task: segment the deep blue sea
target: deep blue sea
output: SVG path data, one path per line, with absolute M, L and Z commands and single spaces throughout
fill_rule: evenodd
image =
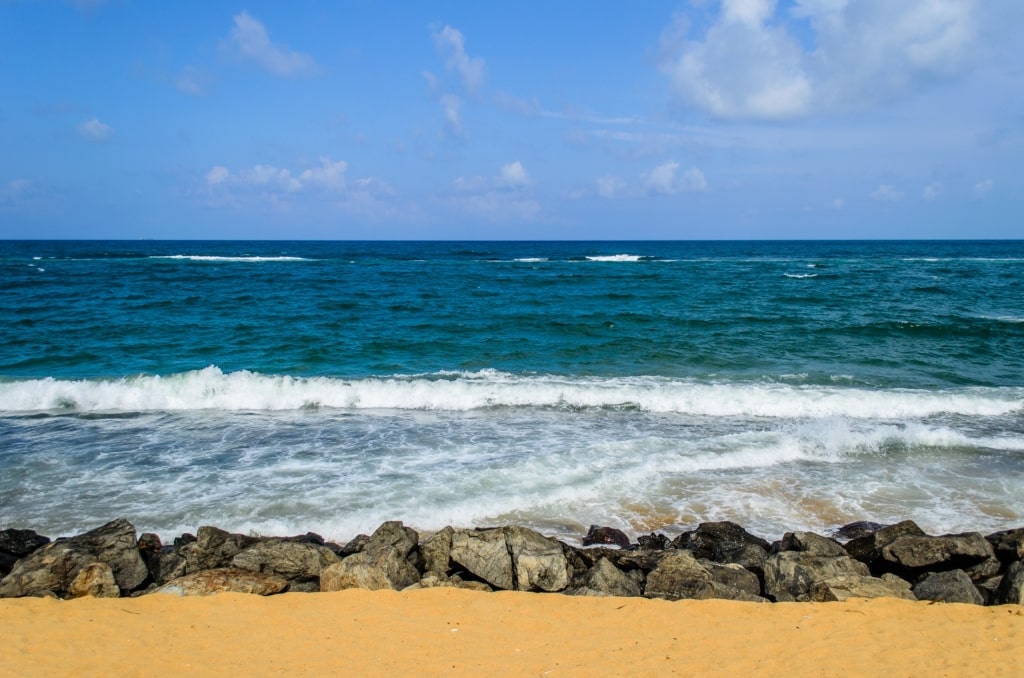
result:
M 636 536 L 657 529 L 672 535 L 707 520 L 733 520 L 770 539 L 789 529 L 828 530 L 853 520 L 914 520 L 933 533 L 1024 525 L 1024 242 L 54 242 L 0 241 L 0 527 L 30 527 L 51 535 L 74 533 L 122 516 L 166 538 L 205 524 L 267 535 L 314 531 L 342 541 L 394 518 L 420 529 L 515 522 L 572 540 L 593 523 L 618 527 Z

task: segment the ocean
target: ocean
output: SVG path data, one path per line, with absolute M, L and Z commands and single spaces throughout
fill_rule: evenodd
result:
M 167 539 L 205 524 L 262 536 L 316 532 L 341 542 L 395 518 L 420 530 L 516 523 L 576 542 L 591 523 L 618 527 L 635 537 L 656 530 L 672 536 L 703 521 L 732 520 L 771 540 L 794 528 L 824 533 L 852 520 L 915 520 L 929 533 L 1002 529 L 1024 525 L 1024 242 L 332 242 L 0 241 L 0 527 L 26 527 L 53 536 L 81 532 L 120 516 Z

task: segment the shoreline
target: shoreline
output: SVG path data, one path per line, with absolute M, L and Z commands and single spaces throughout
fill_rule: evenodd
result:
M 987 607 L 880 599 L 825 603 L 760 605 L 718 600 L 689 601 L 553 596 L 514 592 L 484 593 L 449 588 L 402 592 L 353 590 L 317 595 L 290 593 L 268 597 L 229 593 L 204 597 L 148 596 L 132 599 L 13 599 L 0 601 L 0 623 L 7 641 L 0 645 L 0 676 L 43 675 L 149 675 L 156 669 L 193 675 L 221 675 L 236 669 L 248 675 L 330 675 L 341 671 L 363 675 L 527 675 L 538 676 L 641 675 L 791 675 L 796 670 L 809 675 L 840 676 L 888 673 L 895 675 L 1016 675 L 1024 645 L 1024 607 Z

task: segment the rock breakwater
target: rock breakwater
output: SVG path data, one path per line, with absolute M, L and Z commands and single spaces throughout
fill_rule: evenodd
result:
M 329 543 L 314 533 L 288 537 L 255 537 L 204 526 L 165 545 L 154 533 L 138 536 L 132 523 L 122 518 L 80 535 L 53 540 L 24 529 L 0 530 L 0 597 L 49 596 L 62 598 L 134 596 L 148 594 L 202 595 L 229 591 L 269 595 L 286 591 L 311 592 L 353 588 L 402 590 L 446 586 L 488 591 L 513 590 L 592 596 L 639 596 L 672 600 L 713 598 L 757 602 L 821 602 L 880 597 L 992 605 L 1024 603 L 1024 527 L 985 535 L 977 532 L 932 536 L 910 520 L 887 526 L 864 522 L 843 526 L 830 536 L 794 531 L 771 543 L 732 522 L 707 522 L 672 539 L 656 532 L 633 541 L 615 528 L 592 526 L 579 548 L 517 525 L 467 529 L 447 528 L 425 536 L 397 521 L 386 522 L 370 535 L 360 535 L 346 544 Z

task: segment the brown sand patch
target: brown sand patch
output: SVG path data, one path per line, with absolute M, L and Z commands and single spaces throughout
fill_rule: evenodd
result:
M 726 601 L 668 601 L 613 598 L 577 598 L 553 594 L 500 593 L 488 594 L 449 589 L 407 592 L 346 591 L 327 594 L 289 594 L 266 598 L 236 593 L 190 599 L 157 594 L 136 599 L 78 600 L 21 599 L 0 601 L 0 676 L 303 675 L 591 676 L 596 675 L 783 675 L 1018 676 L 1024 649 L 1024 608 L 917 603 L 886 599 L 819 604 L 755 604 Z

